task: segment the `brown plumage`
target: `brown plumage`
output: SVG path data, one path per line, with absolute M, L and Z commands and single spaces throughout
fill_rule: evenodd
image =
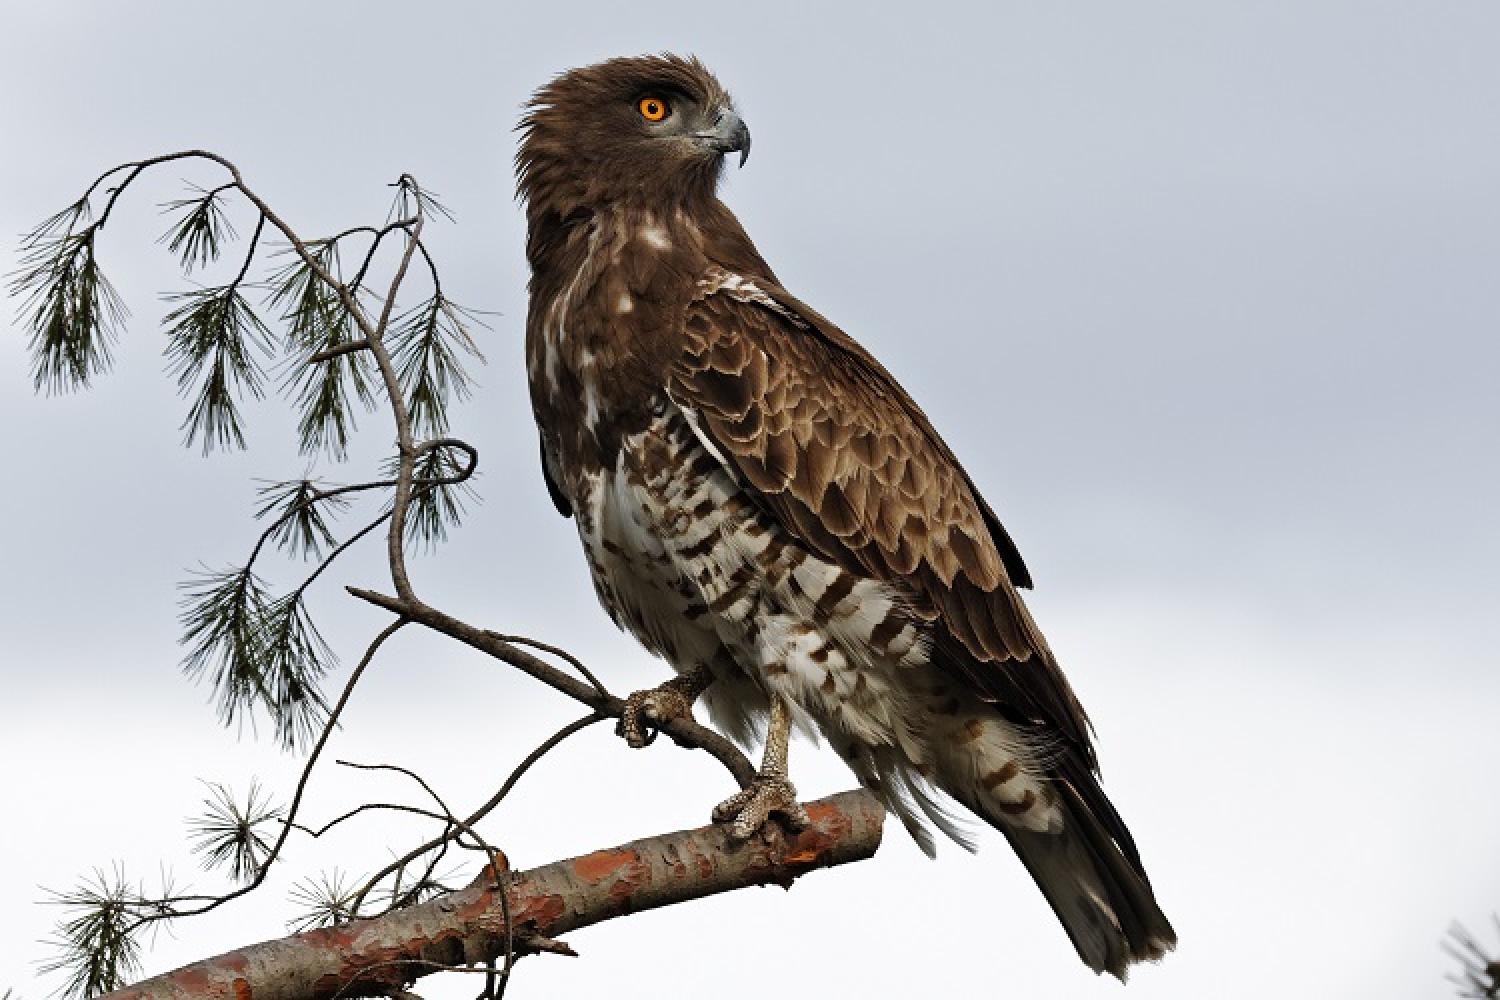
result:
M 1157 905 L 1129 832 L 1099 787 L 1088 719 L 1017 591 L 1032 581 L 1012 540 L 926 416 L 884 368 L 849 336 L 783 289 L 715 190 L 725 153 L 748 153 L 749 135 L 717 81 L 696 61 L 666 56 L 616 60 L 567 73 L 538 91 L 523 122 L 517 174 L 528 217 L 528 256 L 533 271 L 526 357 L 547 485 L 560 512 L 575 516 L 599 597 L 613 617 L 685 676 L 645 701 L 647 714 L 703 688 L 714 720 L 743 741 L 770 721 L 764 787 L 721 806 L 741 830 L 772 809 L 796 818 L 783 763 L 788 721 L 818 730 L 930 851 L 925 819 L 962 842 L 965 834 L 941 804 L 944 793 L 1007 835 L 1089 966 L 1121 976 L 1133 961 L 1160 958 L 1176 938 Z

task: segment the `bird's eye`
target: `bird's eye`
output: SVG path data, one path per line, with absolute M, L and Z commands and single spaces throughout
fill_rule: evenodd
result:
M 669 114 L 669 106 L 663 98 L 647 96 L 640 99 L 637 106 L 640 115 L 649 122 L 655 123 L 663 120 Z

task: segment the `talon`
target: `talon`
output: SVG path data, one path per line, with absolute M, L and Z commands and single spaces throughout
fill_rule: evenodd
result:
M 728 824 L 727 833 L 731 839 L 739 841 L 748 840 L 764 827 L 773 815 L 778 817 L 788 830 L 795 833 L 807 828 L 812 821 L 797 799 L 796 789 L 787 778 L 773 774 L 760 774 L 750 785 L 715 807 L 712 816 L 714 823 Z
M 688 697 L 669 683 L 659 687 L 635 692 L 628 696 L 625 707 L 616 727 L 617 735 L 622 736 L 630 747 L 638 749 L 652 744 L 660 733 L 660 726 L 678 717 L 691 716 L 691 703 Z

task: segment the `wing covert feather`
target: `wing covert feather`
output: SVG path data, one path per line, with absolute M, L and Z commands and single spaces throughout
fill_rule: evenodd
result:
M 1015 588 L 1031 582 L 1015 546 L 924 414 L 886 371 L 853 340 L 777 287 L 711 291 L 691 304 L 684 325 L 683 350 L 670 373 L 669 390 L 765 508 L 815 551 L 851 570 L 896 584 L 916 611 L 942 625 L 937 656 L 979 693 L 1028 721 L 1047 724 L 1092 755 L 1085 716 Z

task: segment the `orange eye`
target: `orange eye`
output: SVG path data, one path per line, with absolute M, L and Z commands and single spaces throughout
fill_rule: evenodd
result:
M 643 97 L 638 103 L 638 111 L 645 120 L 653 123 L 662 121 L 668 114 L 669 109 L 665 100 L 655 97 Z

